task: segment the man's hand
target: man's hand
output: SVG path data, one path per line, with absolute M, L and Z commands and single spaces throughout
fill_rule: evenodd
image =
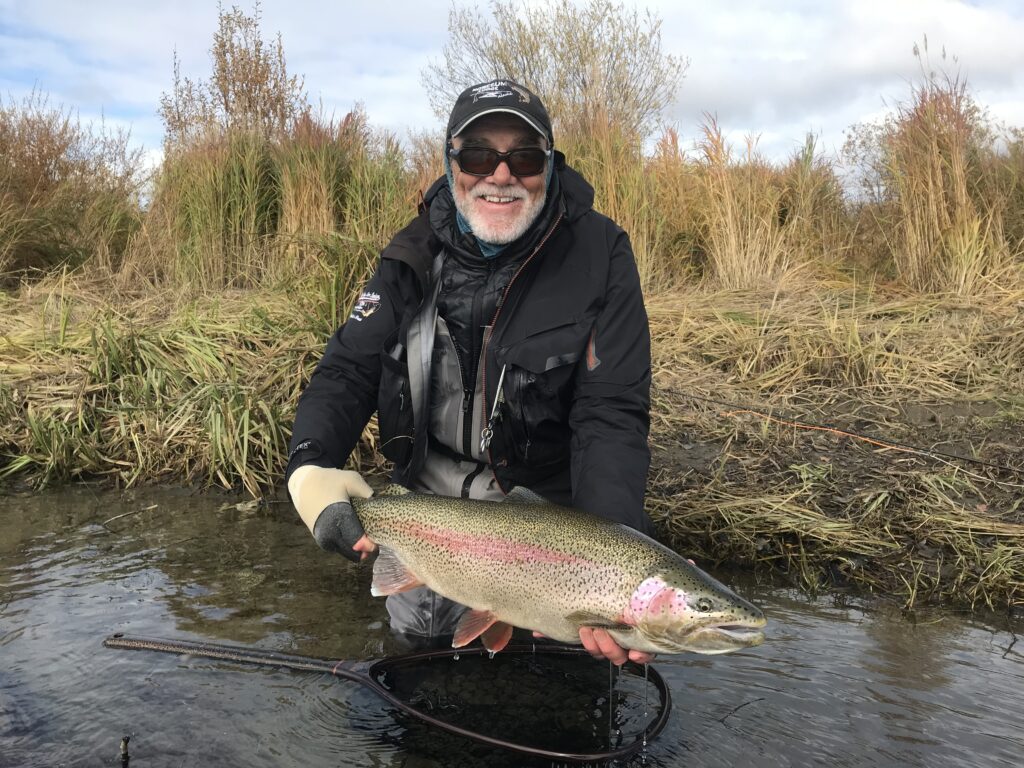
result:
M 619 667 L 628 660 L 640 664 L 648 664 L 655 658 L 654 654 L 631 649 L 627 651 L 616 642 L 605 629 L 581 627 L 579 633 L 581 642 L 586 650 L 597 659 L 606 658 Z
M 304 464 L 293 472 L 288 483 L 288 489 L 295 507 L 321 548 L 338 553 L 353 561 L 364 559 L 377 548 L 366 535 L 351 505 L 351 498 L 370 498 L 372 490 L 357 472 Z
M 650 653 L 634 650 L 627 650 L 618 645 L 606 630 L 587 627 L 581 627 L 579 632 L 581 644 L 595 658 L 599 659 L 606 658 L 619 667 L 628 660 L 640 664 L 646 664 L 654 661 L 655 655 Z M 540 638 L 544 637 L 543 633 L 533 632 L 533 637 Z

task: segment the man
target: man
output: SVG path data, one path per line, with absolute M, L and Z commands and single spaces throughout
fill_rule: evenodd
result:
M 457 98 L 446 130 L 445 175 L 426 193 L 420 215 L 392 239 L 347 321 L 332 338 L 300 400 L 290 450 L 288 485 L 294 504 L 321 547 L 358 559 L 375 550 L 347 502 L 372 493 L 358 473 L 340 470 L 376 409 L 383 454 L 395 463 L 394 480 L 418 491 L 500 501 L 513 486 L 523 486 L 556 503 L 573 506 L 649 533 L 652 527 L 642 508 L 648 465 L 650 358 L 649 330 L 635 262 L 626 233 L 592 208 L 593 188 L 553 148 L 551 122 L 541 101 L 522 85 L 502 79 L 470 87 Z M 387 598 L 393 630 L 426 638 L 451 633 L 463 607 L 422 588 Z M 584 628 L 580 642 L 596 657 L 647 662 L 651 655 L 621 649 L 604 631 Z

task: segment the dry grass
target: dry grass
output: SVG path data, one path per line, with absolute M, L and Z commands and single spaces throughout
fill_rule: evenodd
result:
M 297 300 L 283 302 L 280 294 L 227 293 L 215 298 L 190 299 L 172 291 L 111 294 L 109 287 L 67 277 L 6 303 L 0 338 L 0 477 L 22 477 L 40 485 L 86 478 L 104 478 L 122 485 L 179 481 L 227 487 L 241 486 L 257 497 L 280 478 L 296 400 L 315 363 L 324 339 L 338 321 L 326 295 L 314 291 L 296 292 Z

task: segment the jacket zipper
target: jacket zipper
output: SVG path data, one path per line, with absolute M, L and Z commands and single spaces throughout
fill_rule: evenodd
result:
M 493 262 L 487 261 L 487 275 L 481 287 L 474 294 L 470 320 L 472 331 L 470 335 L 470 367 L 475 375 L 483 359 L 482 355 L 483 343 L 480 350 L 476 350 L 477 340 L 477 331 L 482 325 L 483 294 L 486 290 L 494 270 Z M 471 458 L 473 454 L 473 437 L 471 411 L 475 390 L 475 381 L 468 381 L 466 374 L 466 369 L 462 368 L 460 359 L 460 371 L 462 378 L 464 396 L 463 405 L 463 454 Z
M 464 455 L 471 457 L 470 449 L 472 438 L 472 425 L 470 415 L 471 406 L 473 397 L 473 392 L 467 385 L 466 369 L 459 352 L 458 346 L 452 337 L 452 344 L 460 374 L 460 378 L 463 386 L 463 399 L 461 407 L 463 418 L 463 433 L 462 437 Z
M 493 430 L 494 418 L 488 419 L 487 406 L 487 383 L 486 350 L 490 341 L 494 338 L 494 334 L 498 318 L 516 280 L 523 271 L 542 248 L 553 233 L 562 219 L 564 214 L 560 212 L 549 229 L 534 249 L 514 273 L 498 302 L 490 324 L 491 332 L 483 341 L 480 356 L 480 364 L 482 368 L 482 421 L 484 425 L 481 435 L 481 450 L 486 450 L 488 466 L 490 465 L 499 489 L 507 495 L 509 489 L 504 488 L 494 471 L 493 460 L 489 446 Z M 498 399 L 501 395 L 502 382 L 499 382 L 499 389 L 496 394 L 493 412 L 497 413 Z

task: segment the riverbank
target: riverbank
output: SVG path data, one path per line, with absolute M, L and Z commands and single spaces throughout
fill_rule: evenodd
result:
M 780 571 L 808 590 L 849 587 L 897 597 L 908 607 L 934 601 L 1000 610 L 1024 608 L 1024 452 L 1021 435 L 1024 424 L 1024 355 L 1020 296 L 984 303 L 908 297 L 894 293 L 839 291 L 757 296 L 723 293 L 654 297 L 651 308 L 657 363 L 650 511 L 673 544 L 701 559 L 739 562 L 757 569 Z
M 886 289 L 820 283 L 783 292 L 715 291 L 691 287 L 660 291 L 648 297 L 654 348 L 653 460 L 648 505 L 663 540 L 702 561 L 729 562 L 786 578 L 806 589 L 855 588 L 893 596 L 909 607 L 935 602 L 1019 612 L 1024 606 L 1024 296 L 1004 292 L 982 301 L 911 296 Z M 255 498 L 277 495 L 295 402 L 345 306 L 315 279 L 267 290 L 243 290 L 195 296 L 92 278 L 51 277 L 0 297 L 0 476 L 7 487 L 42 486 L 88 479 L 123 486 L 166 484 L 243 488 Z M 369 428 L 354 459 L 363 472 L 384 474 Z

